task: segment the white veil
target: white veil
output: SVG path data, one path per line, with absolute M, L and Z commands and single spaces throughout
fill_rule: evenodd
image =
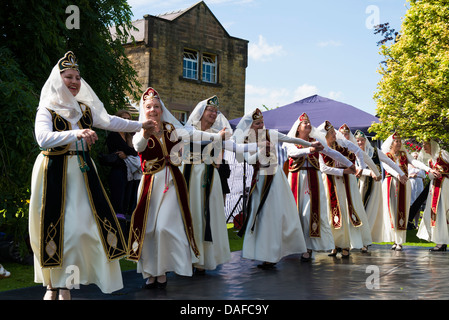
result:
M 355 131 L 354 138 L 356 139 L 360 137 L 365 139 L 365 148 L 364 152 L 370 157 L 372 158 L 374 154 L 374 148 L 366 136 L 362 131 L 358 130 Z
M 196 128 L 197 130 L 201 130 L 201 126 L 200 121 L 203 115 L 204 111 L 208 105 L 208 101 L 213 98 L 209 98 L 198 103 L 187 120 L 187 124 L 192 126 Z M 218 133 L 220 131 L 224 128 L 226 128 L 226 130 L 231 136 L 233 132 L 231 126 L 229 122 L 223 114 L 219 110 L 217 113 L 217 117 L 211 128 L 209 130 L 214 133 Z
M 324 135 L 320 132 L 312 125 L 311 124 L 312 129 L 309 135 L 310 137 L 315 139 L 320 142 L 323 146 L 327 146 L 326 140 Z M 287 135 L 293 138 L 297 138 L 296 135 L 297 129 L 302 121 L 301 117 L 300 115 L 291 128 Z M 290 145 L 292 145 L 288 143 L 284 143 L 283 146 L 285 148 L 289 146 Z
M 381 146 L 381 149 L 384 154 L 387 154 L 389 151 L 390 153 L 391 146 L 393 142 L 395 134 L 396 136 L 397 134 L 398 133 L 393 133 L 393 134 L 389 136 Z M 404 144 L 403 142 L 400 151 L 403 151 L 407 153 L 408 154 L 404 146 Z
M 439 145 L 436 141 L 432 140 L 430 141 L 431 145 L 431 155 L 424 151 L 424 148 L 421 149 L 418 156 L 418 160 L 422 162 L 428 166 L 429 160 L 435 160 L 439 155 L 441 150 Z
M 92 89 L 82 77 L 81 80 L 81 85 L 79 93 L 75 96 L 71 93 L 63 81 L 59 67 L 59 61 L 53 68 L 48 78 L 41 91 L 40 99 L 38 109 L 43 108 L 47 108 L 52 110 L 71 123 L 74 124 L 78 122 L 82 116 L 82 111 L 78 103 L 83 103 L 91 108 L 97 124 L 103 127 L 107 127 L 110 122 L 109 116 L 102 103 Z
M 253 115 L 257 113 L 262 114 L 258 108 L 242 117 L 235 129 L 232 138 L 236 144 L 242 144 L 245 142 L 245 138 L 249 135 L 252 123 L 253 123 Z M 265 124 L 263 128 L 264 130 L 265 128 Z M 253 142 L 255 141 L 250 141 Z
M 157 96 L 157 99 L 161 102 L 162 110 L 161 121 L 169 123 L 176 129 L 176 133 L 180 136 L 185 137 L 189 135 L 188 133 L 189 125 L 183 126 L 180 121 L 176 119 L 166 107 L 156 90 L 149 86 L 142 95 L 140 100 L 139 107 L 139 122 L 145 122 L 146 118 L 144 108 L 144 97 L 146 93 L 150 91 L 154 91 Z

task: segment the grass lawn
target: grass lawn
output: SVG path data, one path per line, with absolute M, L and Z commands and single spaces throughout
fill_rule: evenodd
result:
M 6 262 L 2 264 L 5 269 L 11 272 L 11 276 L 8 278 L 0 280 L 0 291 L 5 291 L 39 285 L 39 284 L 34 283 L 34 266 L 23 265 L 16 263 L 10 263 Z M 237 236 L 238 230 L 234 229 L 232 224 L 228 224 L 228 232 L 231 251 L 238 251 L 242 249 L 243 239 Z M 432 247 L 436 245 L 433 243 L 429 243 L 416 237 L 417 230 L 407 230 L 407 242 L 403 245 L 408 246 L 417 246 Z M 120 262 L 122 271 L 135 270 L 136 268 L 136 263 L 123 259 Z M 390 244 L 388 243 L 379 243 L 382 244 Z

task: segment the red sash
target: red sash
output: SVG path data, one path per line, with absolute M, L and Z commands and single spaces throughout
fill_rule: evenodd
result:
M 340 229 L 342 225 L 341 218 L 341 211 L 335 185 L 334 176 L 330 175 L 327 175 L 327 182 L 330 198 L 329 200 L 331 209 L 332 224 L 335 230 L 336 229 Z
M 431 205 L 431 226 L 435 228 L 436 222 L 436 218 L 439 201 L 441 193 L 441 186 L 445 177 L 445 175 L 449 174 L 449 164 L 444 161 L 440 153 L 434 165 L 431 159 L 429 162 L 429 166 L 433 169 L 437 170 L 443 175 L 439 178 L 435 178 L 433 182 L 432 196 Z
M 331 211 L 333 227 L 337 229 L 341 228 L 341 211 L 336 191 L 336 188 L 334 178 L 332 175 L 327 174 L 327 181 L 330 198 Z M 358 215 L 353 206 L 352 201 L 349 176 L 348 174 L 344 174 L 343 176 L 348 207 L 348 212 L 349 218 L 354 227 L 360 227 L 362 223 Z M 339 145 L 336 142 L 332 148 L 339 152 L 347 158 L 354 163 L 356 159 L 355 154 L 350 151 L 346 148 Z M 335 167 L 335 160 L 330 157 L 326 155 L 322 154 L 325 164 L 330 167 Z
M 399 182 L 398 181 L 397 193 L 398 191 L 397 200 L 397 230 L 407 230 L 407 214 L 406 210 L 407 206 L 406 201 L 406 186 Z M 391 214 L 390 203 L 390 195 L 392 180 L 393 177 L 387 173 L 386 178 L 387 178 L 387 182 L 388 198 L 387 196 L 389 214 L 390 218 L 391 228 L 394 229 L 393 218 Z M 408 161 L 406 153 L 400 150 L 399 162 L 399 166 L 404 173 L 408 176 Z M 395 159 L 394 155 L 388 152 L 386 155 L 395 163 Z
M 303 167 L 305 161 L 305 157 L 301 157 L 297 159 L 289 158 L 289 171 L 291 174 L 291 187 L 299 212 L 298 201 L 300 196 L 298 188 L 299 188 L 298 178 L 299 170 L 307 170 L 307 175 L 310 194 L 310 215 L 309 236 L 318 238 L 321 236 L 320 231 L 320 196 L 319 198 L 320 190 L 320 186 L 318 174 L 319 166 L 319 152 L 314 152 L 316 153 L 306 155 L 309 162 L 314 167 Z M 309 138 L 309 142 L 316 141 L 313 138 Z M 296 148 L 304 148 L 300 145 L 297 145 Z
M 140 155 L 141 159 L 143 175 L 143 186 L 137 204 L 136 208 L 132 216 L 128 245 L 128 260 L 138 261 L 140 259 L 146 228 L 146 224 L 149 212 L 148 211 L 153 190 L 153 182 L 154 174 L 162 170 L 166 169 L 166 177 L 168 180 L 168 174 L 171 173 L 177 195 L 178 203 L 181 210 L 184 226 L 189 243 L 194 253 L 198 256 L 199 254 L 194 237 L 192 217 L 189 207 L 189 199 L 187 185 L 183 175 L 176 164 L 172 163 L 170 159 L 170 153 L 172 149 L 179 141 L 170 141 L 171 132 L 175 128 L 165 129 L 170 124 L 164 123 L 164 133 L 162 138 L 162 142 L 155 136 L 150 137 L 147 147 Z M 161 189 L 156 192 L 166 192 Z M 166 191 L 168 187 L 168 182 L 166 182 Z

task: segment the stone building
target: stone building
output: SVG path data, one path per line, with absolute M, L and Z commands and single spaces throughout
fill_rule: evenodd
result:
M 222 113 L 229 119 L 240 117 L 244 115 L 246 69 L 248 61 L 248 41 L 230 36 L 205 3 L 201 1 L 187 9 L 155 16 L 147 15 L 132 23 L 140 30 L 133 32 L 135 43 L 129 43 L 125 44 L 126 53 L 138 74 L 138 80 L 142 85 L 141 92 L 150 86 L 157 90 L 165 104 L 174 115 L 184 122 L 197 103 L 214 95 L 218 95 Z

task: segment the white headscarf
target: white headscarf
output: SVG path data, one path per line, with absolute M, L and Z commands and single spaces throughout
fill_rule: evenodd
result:
M 215 95 L 214 97 L 199 102 L 192 112 L 187 121 L 187 124 L 192 126 L 196 128 L 197 130 L 201 130 L 201 119 L 205 110 L 207 106 L 211 105 L 219 109 L 218 99 Z M 216 120 L 208 131 L 210 131 L 214 133 L 218 133 L 220 131 L 224 128 L 226 128 L 226 131 L 231 135 L 233 132 L 231 126 L 229 122 L 223 114 L 218 110 Z
M 431 155 L 424 151 L 424 148 L 421 149 L 418 156 L 418 160 L 422 162 L 427 165 L 429 164 L 429 160 L 436 160 L 439 155 L 441 150 L 439 145 L 436 141 L 432 140 L 430 141 L 431 145 Z
M 397 134 L 398 133 L 393 133 L 395 134 L 390 135 L 381 146 L 381 148 L 382 152 L 386 154 L 390 152 L 391 147 L 394 140 L 394 138 Z M 402 151 L 408 153 L 406 150 L 404 146 L 404 143 L 402 143 L 400 151 Z
M 288 133 L 288 137 L 296 138 L 296 136 L 297 130 L 300 124 L 304 119 L 303 117 L 307 117 L 307 121 L 308 119 L 310 121 L 307 115 L 308 114 L 303 113 L 295 122 Z M 315 127 L 311 125 L 312 128 L 310 134 L 309 132 L 309 137 L 313 138 L 320 142 L 323 146 L 327 145 L 325 138 L 326 137 L 322 135 L 322 133 L 318 131 Z M 284 143 L 283 146 L 285 148 L 289 146 L 290 145 L 292 145 L 288 143 Z
M 176 130 L 178 134 L 183 136 L 186 134 L 182 132 L 190 126 L 185 126 L 180 123 L 171 113 L 165 106 L 159 95 L 156 90 L 149 86 L 142 95 L 140 100 L 139 109 L 139 122 L 144 122 L 147 120 L 145 115 L 144 104 L 145 98 L 144 98 L 147 94 L 152 93 L 155 99 L 159 100 L 162 107 L 161 121 L 169 123 L 173 125 Z
M 337 132 L 333 126 L 330 122 L 326 120 L 325 122 L 324 122 L 316 129 L 317 133 L 323 137 L 324 137 L 324 145 L 328 145 L 327 142 L 327 141 L 325 138 L 328 132 L 328 131 L 333 130 Z
M 369 141 L 366 136 L 362 131 L 358 130 L 355 133 L 354 137 L 357 141 L 357 137 L 365 139 L 365 148 L 364 152 L 370 157 L 372 158 L 374 154 L 374 148 Z
M 83 103 L 91 108 L 92 112 L 95 116 L 96 123 L 103 127 L 107 127 L 110 122 L 109 116 L 102 103 L 92 89 L 82 77 L 81 80 L 81 85 L 79 93 L 75 96 L 72 94 L 64 83 L 59 66 L 59 62 L 68 56 L 76 59 L 71 51 L 68 51 L 58 62 L 53 68 L 48 78 L 41 91 L 40 100 L 38 108 L 47 108 L 52 110 L 71 123 L 74 124 L 78 122 L 82 116 L 82 112 L 79 103 Z
M 235 129 L 232 138 L 236 144 L 242 144 L 245 142 L 245 138 L 248 137 L 251 126 L 254 120 L 253 119 L 254 116 L 261 117 L 262 113 L 259 109 L 255 109 L 255 110 L 249 113 L 248 113 L 243 117 L 241 119 Z M 263 129 L 265 129 L 265 125 L 264 124 Z M 250 142 L 254 142 L 256 141 L 252 141 Z
M 351 141 L 353 143 L 357 146 L 358 145 L 356 140 L 349 127 L 347 124 L 343 124 L 337 131 L 337 139 L 346 139 L 346 138 L 342 132 L 341 133 L 340 129 L 346 127 L 349 132 L 349 138 L 347 140 Z

